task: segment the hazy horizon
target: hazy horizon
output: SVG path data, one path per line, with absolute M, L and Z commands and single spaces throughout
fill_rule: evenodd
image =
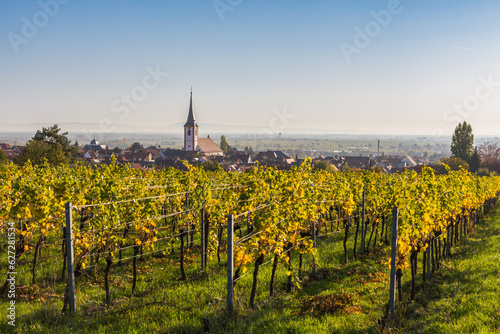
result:
M 355 130 L 334 131 L 329 129 L 287 129 L 274 133 L 259 130 L 267 130 L 266 127 L 238 125 L 209 123 L 207 124 L 199 124 L 200 136 L 206 136 L 211 134 L 222 135 L 226 134 L 247 136 L 248 135 L 264 137 L 276 137 L 280 135 L 287 136 L 332 136 L 363 137 L 367 136 L 392 137 L 407 137 L 411 138 L 424 137 L 431 138 L 437 140 L 447 140 L 451 141 L 452 132 L 439 135 L 420 133 L 375 132 L 359 132 Z M 94 132 L 88 130 L 98 128 L 99 124 L 93 123 L 75 122 L 63 123 L 4 123 L 0 122 L 0 133 L 11 133 L 34 134 L 43 127 L 48 127 L 57 124 L 62 132 L 69 132 L 70 134 L 85 135 L 89 138 L 94 138 Z M 95 130 L 96 138 L 102 135 L 110 136 L 123 134 L 158 135 L 164 134 L 168 136 L 174 136 L 183 137 L 183 132 L 182 127 L 184 122 L 162 126 L 157 126 L 143 127 L 131 125 L 117 124 L 114 131 L 104 132 Z M 473 132 L 477 138 L 499 138 L 500 134 L 478 134 Z

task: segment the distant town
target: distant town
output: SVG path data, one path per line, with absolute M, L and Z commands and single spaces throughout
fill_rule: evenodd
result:
M 180 136 L 171 136 L 170 140 L 174 147 L 163 148 L 159 145 L 144 145 L 137 141 L 125 146 L 127 140 L 118 141 L 114 139 L 109 141 L 112 145 L 99 142 L 95 135 L 91 141 L 80 145 L 77 140 L 71 146 L 74 162 L 81 162 L 93 165 L 110 164 L 114 158 L 118 165 L 126 164 L 141 170 L 171 168 L 186 170 L 183 160 L 195 165 L 201 165 L 208 169 L 220 169 L 233 172 L 245 172 L 257 163 L 261 166 L 273 167 L 279 170 L 286 170 L 299 165 L 308 157 L 312 157 L 314 166 L 331 171 L 370 170 L 386 173 L 398 173 L 408 169 L 419 171 L 425 166 L 439 166 L 443 160 L 450 156 L 450 139 L 421 137 L 413 138 L 397 138 L 386 136 L 382 141 L 374 136 L 360 135 L 330 137 L 321 135 L 299 136 L 282 135 L 281 132 L 272 135 L 262 136 L 247 134 L 233 135 L 234 142 L 229 142 L 224 134 L 215 138 L 199 135 L 200 128 L 197 122 L 193 108 L 193 97 L 191 92 L 189 108 L 186 121 L 182 128 L 182 147 L 175 147 Z M 4 141 L 0 146 L 4 159 L 22 164 L 26 147 L 22 145 L 10 144 Z M 38 140 L 47 140 L 46 135 L 39 129 L 28 143 Z M 48 133 L 61 130 L 55 125 L 42 130 Z M 489 140 L 497 144 L 498 138 L 482 139 L 483 143 Z

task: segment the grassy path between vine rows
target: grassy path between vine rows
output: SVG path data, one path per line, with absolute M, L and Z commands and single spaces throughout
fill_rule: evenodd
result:
M 412 302 L 405 301 L 397 312 L 396 321 L 387 332 L 396 333 L 500 333 L 500 210 L 498 206 L 476 228 L 474 232 L 457 246 L 452 249 L 452 256 L 444 262 L 444 266 L 436 272 L 430 282 L 424 283 L 420 277 L 418 281 L 416 301 Z M 405 286 L 404 290 L 409 291 L 409 286 Z M 409 272 L 404 274 L 409 277 Z

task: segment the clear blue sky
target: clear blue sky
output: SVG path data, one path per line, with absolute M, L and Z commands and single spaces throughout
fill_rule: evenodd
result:
M 470 121 L 476 134 L 498 134 L 500 127 L 500 1 L 428 0 L 375 1 L 363 0 L 324 1 L 316 0 L 223 0 L 217 1 L 103 0 L 52 0 L 30 1 L 6 0 L 0 2 L 0 123 L 41 122 L 48 123 L 81 122 L 162 126 L 185 121 L 187 114 L 190 86 L 193 86 L 195 112 L 202 133 L 203 123 L 250 125 L 288 132 L 298 129 L 325 129 L 338 132 L 432 134 L 449 134 L 460 120 Z M 144 79 L 149 75 L 148 69 L 169 73 L 160 77 L 160 84 L 149 78 L 144 89 Z M 125 107 L 122 95 L 129 95 L 135 90 L 137 100 L 132 100 L 134 107 Z M 283 120 L 276 116 L 276 110 L 294 116 Z M 346 45 L 358 50 L 346 57 Z M 376 20 L 374 13 L 392 13 Z M 37 32 L 25 27 L 33 24 Z M 360 39 L 359 31 L 368 36 Z M 53 3 L 58 3 L 57 14 Z

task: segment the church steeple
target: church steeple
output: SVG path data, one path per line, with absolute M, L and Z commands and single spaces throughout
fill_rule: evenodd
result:
M 191 88 L 190 101 L 190 105 L 188 114 L 188 118 L 184 126 L 184 151 L 188 151 L 192 152 L 197 149 L 198 141 L 198 126 L 195 119 L 192 103 L 192 86 Z
M 196 127 L 198 126 L 196 122 L 193 110 L 192 103 L 192 90 L 191 88 L 190 100 L 190 104 L 188 116 L 187 121 L 184 125 L 184 127 L 190 126 L 191 127 Z

